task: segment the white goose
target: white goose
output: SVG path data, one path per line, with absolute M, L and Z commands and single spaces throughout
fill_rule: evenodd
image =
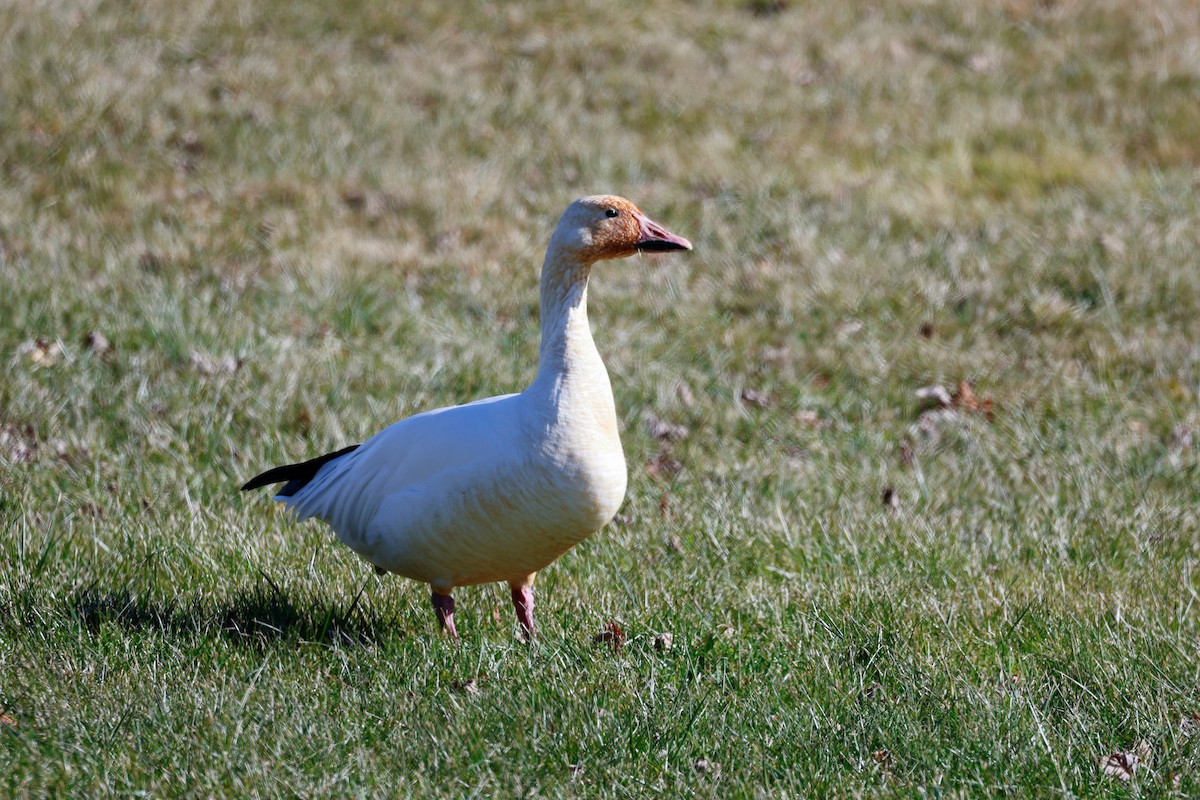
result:
M 425 412 L 395 423 L 366 441 L 303 463 L 274 468 L 248 481 L 243 491 L 286 481 L 274 498 L 287 504 L 299 520 L 316 517 L 331 525 L 341 541 L 379 569 L 428 583 L 439 624 L 455 639 L 453 588 L 460 586 L 507 580 L 519 622 L 530 639 L 534 634 L 532 583 L 537 572 L 610 521 L 624 499 L 627 476 L 609 378 L 592 338 L 585 307 L 590 269 L 601 260 L 627 257 L 641 251 L 691 250 L 691 243 L 651 221 L 631 201 L 610 195 L 578 199 L 567 208 L 550 240 L 541 275 L 541 342 L 537 375 L 526 391 Z

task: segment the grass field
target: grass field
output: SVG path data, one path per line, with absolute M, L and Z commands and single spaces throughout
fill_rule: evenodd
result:
M 18 2 L 0 12 L 0 796 L 949 796 L 1197 796 L 1200 788 L 1200 6 L 1190 2 L 848 2 L 480 3 Z M 294 527 L 265 496 L 236 491 L 257 470 L 355 442 L 408 413 L 524 388 L 536 366 L 538 266 L 555 218 L 576 195 L 620 192 L 697 246 L 688 256 L 604 263 L 593 275 L 590 318 L 613 380 L 631 481 L 621 517 L 539 576 L 540 642 L 521 645 L 502 584 L 458 591 L 460 647 L 438 635 L 424 586 L 374 573 L 315 522 Z M 1103 773 L 1101 758 L 1137 752 L 1131 782 Z M 627 633 L 622 648 L 592 640 L 611 621 Z M 937 384 L 956 394 L 944 409 L 916 392 Z

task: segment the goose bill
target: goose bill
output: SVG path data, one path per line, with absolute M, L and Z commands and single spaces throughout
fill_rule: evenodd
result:
M 666 252 L 692 249 L 692 245 L 686 238 L 673 234 L 657 223 L 640 214 L 636 217 L 640 227 L 640 237 L 636 244 L 637 250 L 645 252 Z

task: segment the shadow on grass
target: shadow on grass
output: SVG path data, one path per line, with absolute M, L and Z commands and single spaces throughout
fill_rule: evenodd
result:
M 105 625 L 113 625 L 132 631 L 155 631 L 177 635 L 205 635 L 216 631 L 234 643 L 262 647 L 274 642 L 313 643 L 332 645 L 369 645 L 404 633 L 397 622 L 360 608 L 361 591 L 348 606 L 312 597 L 292 598 L 270 583 L 249 587 L 215 603 L 162 603 L 133 595 L 126 589 L 111 591 L 88 587 L 75 593 L 65 601 L 64 612 L 94 633 Z

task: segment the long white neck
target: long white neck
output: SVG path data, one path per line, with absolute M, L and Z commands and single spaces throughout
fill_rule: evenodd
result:
M 542 389 L 557 397 L 567 384 L 591 384 L 611 396 L 607 375 L 593 340 L 587 316 L 587 293 L 590 265 L 552 245 L 547 252 L 542 272 L 540 290 L 541 336 L 538 372 L 530 389 Z

